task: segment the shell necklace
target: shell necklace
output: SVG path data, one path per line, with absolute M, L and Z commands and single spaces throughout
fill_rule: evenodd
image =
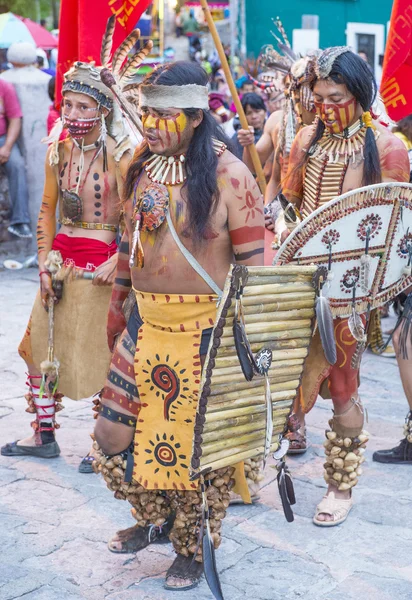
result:
M 148 161 L 144 168 L 149 178 L 152 182 L 162 184 L 174 186 L 175 185 L 179 185 L 185 182 L 187 178 L 186 170 L 184 168 L 186 158 L 184 154 L 177 155 L 168 157 L 163 155 L 153 154 Z M 215 153 L 218 157 L 226 150 L 227 146 L 222 142 L 214 138 L 212 142 Z
M 153 154 L 151 158 L 144 168 L 147 173 L 150 180 L 155 183 L 170 185 L 176 185 L 181 184 L 186 180 L 187 176 L 183 171 L 183 167 L 185 160 L 185 155 L 173 156 L 168 157 L 163 155 Z M 171 179 L 169 182 L 168 177 L 171 173 Z
M 347 163 L 351 160 L 355 164 L 356 156 L 359 152 L 363 159 L 363 148 L 365 143 L 366 127 L 361 117 L 357 122 L 350 127 L 345 129 L 342 134 L 330 134 L 325 132 L 321 139 L 315 145 L 310 148 L 309 153 L 312 159 L 326 160 L 330 163 L 338 163 L 342 161 Z M 379 132 L 374 130 L 375 139 L 379 138 Z

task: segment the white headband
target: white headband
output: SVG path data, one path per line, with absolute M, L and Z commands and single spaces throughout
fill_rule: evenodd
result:
M 139 87 L 140 99 L 140 107 L 148 107 L 156 109 L 163 109 L 176 108 L 187 109 L 191 108 L 209 110 L 208 95 L 208 90 L 206 86 L 191 84 L 176 86 L 171 86 L 151 84 L 144 84 Z

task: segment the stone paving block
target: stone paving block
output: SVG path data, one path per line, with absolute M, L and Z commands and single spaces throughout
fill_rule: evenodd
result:
M 162 576 L 157 578 L 147 579 L 136 585 L 132 586 L 127 590 L 108 595 L 105 600 L 201 600 L 211 600 L 212 596 L 204 579 L 196 589 L 184 592 L 176 591 L 168 591 L 163 588 L 164 580 Z M 230 584 L 226 583 L 222 585 L 225 600 L 238 600 L 248 597 L 245 592 Z M 281 600 L 281 596 L 272 594 L 271 600 Z M 258 595 L 254 595 L 254 600 L 265 600 Z
M 318 528 L 316 532 L 316 545 L 307 549 L 307 554 L 317 561 L 326 564 L 336 579 L 340 581 L 356 571 L 361 571 L 378 575 L 382 573 L 389 576 L 396 576 L 400 568 L 410 568 L 411 539 L 406 539 L 402 536 L 402 527 L 396 528 L 373 524 L 364 521 L 351 514 L 351 520 L 346 523 L 344 528 Z
M 61 576 L 69 577 L 80 587 L 85 587 L 95 585 L 101 585 L 111 577 L 113 571 L 121 567 L 124 557 L 116 556 L 106 551 L 106 546 L 102 543 L 95 543 L 81 537 L 75 538 L 67 542 L 62 540 L 59 546 L 46 555 L 35 554 L 22 562 L 25 567 L 35 571 L 39 569 L 44 570 L 49 569 L 50 573 Z
M 14 576 L 9 579 L 5 584 L 0 587 L 0 596 L 1 600 L 15 600 L 22 597 L 27 598 L 30 593 L 36 591 L 44 585 L 49 583 L 53 579 L 53 575 L 48 572 L 33 572 L 20 567 L 18 569 L 14 566 Z M 7 569 L 13 568 L 11 565 L 6 565 Z
M 264 600 L 271 600 L 275 598 L 282 598 L 293 593 L 303 593 L 321 579 L 331 578 L 327 570 L 323 565 L 308 561 L 295 555 L 286 549 L 258 548 L 249 553 L 236 565 L 229 569 L 224 571 L 221 578 L 223 585 L 227 582 L 243 592 L 246 597 L 258 598 Z
M 349 577 L 331 592 L 327 592 L 317 597 L 317 600 L 358 600 L 362 598 L 373 600 L 410 600 L 411 596 L 411 591 L 410 584 L 384 576 L 371 575 L 367 573 L 356 572 L 350 577 Z M 313 600 L 309 598 L 306 600 Z
M 6 485 L 16 481 L 25 477 L 23 472 L 16 468 L 11 468 L 6 466 L 0 465 L 0 480 L 2 483 L 2 485 Z
M 31 517 L 48 522 L 57 514 L 62 513 L 66 510 L 85 503 L 88 500 L 78 492 L 72 489 L 62 488 L 46 482 L 38 481 L 34 483 L 27 479 L 15 481 L 0 489 L 0 500 L 4 506 L 8 506 L 11 513 L 15 513 L 29 518 Z M 42 511 L 38 510 L 41 505 Z
M 59 590 L 51 586 L 41 586 L 39 589 L 24 595 L 25 600 L 84 600 L 84 595 L 74 594 L 70 592 L 64 591 Z

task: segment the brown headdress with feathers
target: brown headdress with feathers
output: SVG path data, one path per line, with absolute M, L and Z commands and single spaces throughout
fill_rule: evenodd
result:
M 140 29 L 135 29 L 129 34 L 112 56 L 113 37 L 116 19 L 114 14 L 109 19 L 107 24 L 105 33 L 103 37 L 101 51 L 101 60 L 103 68 L 101 72 L 101 78 L 103 82 L 111 91 L 115 99 L 120 106 L 132 127 L 142 134 L 142 127 L 139 119 L 136 113 L 136 107 L 133 101 L 137 95 L 137 84 L 133 81 L 133 77 L 137 69 L 146 57 L 150 54 L 153 44 L 150 40 L 141 48 L 135 52 L 131 53 L 137 43 L 140 39 Z
M 258 60 L 262 68 L 278 71 L 286 75 L 285 100 L 284 113 L 279 135 L 279 145 L 281 152 L 288 154 L 297 131 L 302 121 L 302 107 L 309 111 L 313 110 L 312 92 L 309 85 L 313 72 L 313 65 L 316 55 L 303 57 L 293 51 L 281 20 L 278 18 L 272 19 L 277 31 L 271 33 L 276 40 L 278 49 L 275 49 L 271 44 L 263 47 Z

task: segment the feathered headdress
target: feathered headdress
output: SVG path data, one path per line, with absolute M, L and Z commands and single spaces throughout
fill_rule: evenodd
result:
M 271 45 L 264 46 L 258 59 L 261 66 L 265 69 L 274 69 L 286 75 L 285 100 L 285 108 L 279 136 L 279 144 L 283 152 L 289 153 L 297 131 L 298 123 L 301 119 L 302 106 L 308 110 L 312 110 L 312 94 L 309 84 L 314 72 L 313 62 L 316 55 L 303 57 L 293 51 L 287 35 L 281 21 L 278 17 L 272 20 L 278 32 L 270 31 L 277 42 L 278 51 Z
M 77 60 L 73 65 L 64 75 L 64 80 L 62 88 L 63 93 L 71 91 L 88 95 L 94 99 L 99 105 L 103 106 L 110 111 L 113 107 L 113 96 L 102 82 L 100 75 L 101 71 L 101 67 L 96 67 L 94 62 L 86 63 Z
M 333 46 L 325 49 L 317 58 L 315 66 L 315 70 L 316 76 L 320 79 L 324 79 L 328 78 L 332 69 L 334 63 L 337 58 L 344 53 L 351 52 L 351 48 L 348 46 Z
M 113 37 L 116 20 L 115 14 L 109 18 L 103 38 L 101 50 L 101 61 L 102 65 L 101 78 L 103 82 L 111 91 L 115 99 L 124 113 L 131 126 L 141 134 L 142 132 L 142 126 L 140 120 L 137 115 L 136 108 L 134 101 L 137 94 L 137 84 L 132 80 L 138 68 L 145 58 L 150 52 L 153 46 L 151 39 L 141 48 L 136 51 L 132 52 L 137 43 L 140 39 L 140 29 L 135 29 L 129 34 L 116 51 L 112 54 Z

